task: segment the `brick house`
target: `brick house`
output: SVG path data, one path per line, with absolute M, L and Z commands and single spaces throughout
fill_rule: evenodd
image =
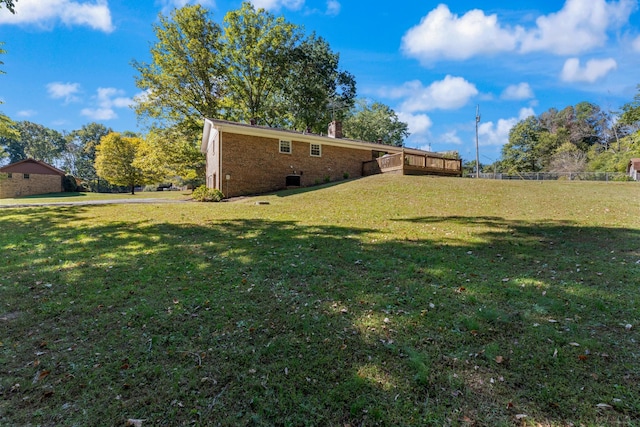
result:
M 206 156 L 206 184 L 208 188 L 220 189 L 226 197 L 272 192 L 289 187 L 309 186 L 325 182 L 359 177 L 385 171 L 385 165 L 390 164 L 391 156 L 396 156 L 401 165 L 393 169 L 393 173 L 434 174 L 461 176 L 461 161 L 453 160 L 452 166 L 455 170 L 440 169 L 440 163 L 450 162 L 444 156 L 422 150 L 405 148 L 342 138 L 341 123 L 335 122 L 330 123 L 327 135 L 322 135 L 219 120 L 205 119 L 201 149 Z M 439 162 L 437 167 L 419 168 L 412 164 L 429 165 L 434 161 Z M 384 158 L 385 163 L 378 162 Z
M 66 173 L 46 163 L 32 159 L 26 159 L 0 168 L 0 198 L 9 198 L 32 195 L 61 192 L 63 191 L 63 179 Z
M 640 158 L 634 158 L 630 160 L 627 168 L 627 172 L 629 176 L 633 179 L 637 181 L 640 181 Z

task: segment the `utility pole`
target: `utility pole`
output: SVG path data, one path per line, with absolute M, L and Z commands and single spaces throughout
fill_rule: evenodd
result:
M 479 147 L 478 130 L 478 126 L 481 118 L 479 110 L 479 105 L 477 105 L 476 114 L 475 126 L 476 146 L 476 178 L 480 178 L 480 172 L 479 165 L 480 167 L 479 156 Z

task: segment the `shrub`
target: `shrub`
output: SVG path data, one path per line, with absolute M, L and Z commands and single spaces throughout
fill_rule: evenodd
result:
M 348 179 L 349 179 L 350 175 L 348 172 L 344 172 L 343 177 L 345 180 Z
M 221 201 L 224 197 L 223 193 L 220 190 L 208 188 L 205 186 L 200 186 L 193 190 L 192 195 L 193 199 L 197 201 L 204 202 L 217 202 Z
M 331 180 L 330 175 L 329 177 L 328 175 L 324 177 L 324 181 L 325 183 L 329 183 Z
M 78 187 L 77 182 L 74 176 L 70 175 L 65 175 L 63 178 L 63 188 L 64 192 L 76 192 L 78 191 Z

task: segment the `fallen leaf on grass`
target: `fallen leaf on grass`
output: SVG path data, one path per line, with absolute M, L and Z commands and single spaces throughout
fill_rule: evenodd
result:
M 568 344 L 571 346 L 577 347 L 581 347 L 579 346 L 581 345 L 575 342 L 572 342 Z
M 602 409 L 612 409 L 612 406 L 608 404 L 604 403 L 600 403 L 596 405 L 597 408 Z
M 501 355 L 495 357 L 495 359 L 496 363 L 500 364 L 503 363 L 504 359 L 503 356 L 499 356 Z
M 519 414 L 515 415 L 515 417 L 517 420 L 520 420 L 528 417 L 528 415 L 526 414 Z
M 36 382 L 40 381 L 45 378 L 50 374 L 50 371 L 48 370 L 37 371 L 34 377 L 33 381 L 34 385 Z
M 584 361 L 586 361 L 588 357 L 585 355 L 580 355 L 578 356 L 579 360 Z
M 142 427 L 142 423 L 147 420 L 143 419 L 128 419 L 126 425 L 126 426 L 131 427 Z

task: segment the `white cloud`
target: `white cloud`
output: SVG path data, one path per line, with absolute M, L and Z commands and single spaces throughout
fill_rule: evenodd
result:
M 459 108 L 467 104 L 470 99 L 478 94 L 477 88 L 471 83 L 460 77 L 455 77 L 448 75 L 443 80 L 434 82 L 425 88 L 420 81 L 415 80 L 407 83 L 400 87 L 391 89 L 387 91 L 386 96 L 393 98 L 405 98 L 400 107 L 400 111 L 407 113 L 413 113 L 419 111 L 429 111 L 438 109 L 445 110 L 450 110 Z
M 433 124 L 431 118 L 425 114 L 414 114 L 399 112 L 397 113 L 398 119 L 402 122 L 407 123 L 408 127 L 410 141 L 413 143 L 426 143 L 430 138 L 430 130 Z
M 605 77 L 610 72 L 617 68 L 617 62 L 611 58 L 599 60 L 590 60 L 582 67 L 579 58 L 571 58 L 566 60 L 561 75 L 561 79 L 566 82 L 584 82 L 593 83 L 599 79 Z
M 50 97 L 54 99 L 64 99 L 65 104 L 79 101 L 79 99 L 76 95 L 80 92 L 80 83 L 71 83 L 54 82 L 47 84 L 47 91 Z
M 585 52 L 593 48 L 603 46 L 608 39 L 607 31 L 619 27 L 628 21 L 630 15 L 637 8 L 637 0 L 621 0 L 609 3 L 605 0 L 567 0 L 564 6 L 559 12 L 539 17 L 536 21 L 536 28 L 526 34 L 522 41 L 521 52 L 545 51 L 560 55 L 574 55 Z
M 461 16 L 453 14 L 446 5 L 441 4 L 422 18 L 420 24 L 408 30 L 402 40 L 402 50 L 408 56 L 416 58 L 425 63 L 432 63 L 440 59 L 464 60 L 478 55 L 511 52 L 527 53 L 534 52 L 547 52 L 559 55 L 576 55 L 605 45 L 608 39 L 608 33 L 619 28 L 628 22 L 631 14 L 638 7 L 638 0 L 567 0 L 559 12 L 539 16 L 534 27 L 526 28 L 519 26 L 510 27 L 499 22 L 497 15 L 486 15 L 482 10 L 474 9 Z
M 507 100 L 524 100 L 534 98 L 533 91 L 528 83 L 520 83 L 520 84 L 508 86 L 501 95 L 501 98 Z
M 81 114 L 94 120 L 110 120 L 118 117 L 115 108 L 127 108 L 133 105 L 134 101 L 130 98 L 122 96 L 124 91 L 114 88 L 98 88 L 96 96 L 94 97 L 97 107 L 95 108 L 86 108 L 81 110 Z
M 457 135 L 457 131 L 453 130 L 455 131 L 448 132 L 440 136 L 439 141 L 443 143 L 446 143 L 458 145 L 462 144 L 462 139 Z
M 328 0 L 327 3 L 327 15 L 331 15 L 334 16 L 339 14 L 341 10 L 341 4 L 336 0 Z
M 408 129 L 411 134 L 414 135 L 427 133 L 430 129 L 433 123 L 429 116 L 425 114 L 413 114 L 401 112 L 397 114 L 399 121 L 403 122 L 408 124 Z
M 640 36 L 638 36 L 632 43 L 632 47 L 636 52 L 640 52 Z
M 215 7 L 215 0 L 161 0 L 160 3 L 162 5 L 162 9 L 161 13 L 164 15 L 169 15 L 174 9 L 178 9 L 183 7 L 189 4 L 199 4 L 204 7 L 208 7 L 212 8 Z
M 525 119 L 535 114 L 532 108 L 524 108 L 520 110 L 518 118 L 499 119 L 496 123 L 492 122 L 480 123 L 478 129 L 479 141 L 479 145 L 484 146 L 501 146 L 508 143 L 509 133 L 514 126 L 520 121 Z
M 37 111 L 33 110 L 23 110 L 17 112 L 17 116 L 20 117 L 28 118 L 37 115 Z
M 21 0 L 16 3 L 15 14 L 5 13 L 0 14 L 0 24 L 35 24 L 41 27 L 51 28 L 57 21 L 69 26 L 86 26 L 104 32 L 110 32 L 114 30 L 107 0 L 96 0 L 91 2 L 70 0 Z
M 460 17 L 451 13 L 447 5 L 441 4 L 421 20 L 420 24 L 412 28 L 402 37 L 402 51 L 409 56 L 418 58 L 422 61 L 428 63 L 440 58 L 463 60 L 479 54 L 512 51 L 516 48 L 518 30 L 505 29 L 500 26 L 496 15 L 486 16 L 483 11 L 475 9 Z
M 267 10 L 279 10 L 282 8 L 293 10 L 297 10 L 301 9 L 305 2 L 305 0 L 251 0 L 251 3 L 257 8 L 263 8 Z

